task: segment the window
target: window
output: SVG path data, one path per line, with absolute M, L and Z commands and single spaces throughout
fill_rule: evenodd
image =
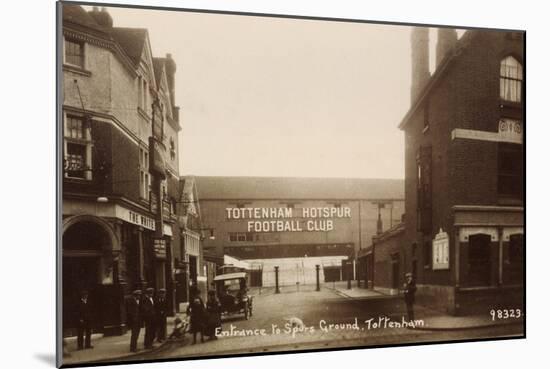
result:
M 140 161 L 139 165 L 140 175 L 140 197 L 146 200 L 149 200 L 150 182 L 151 181 L 149 171 L 149 155 L 148 151 L 142 148 L 139 148 L 139 157 Z
M 498 193 L 501 197 L 521 199 L 523 196 L 523 145 L 502 142 L 498 144 Z
M 468 268 L 467 283 L 471 286 L 485 286 L 490 284 L 491 274 L 491 259 L 490 261 L 491 254 L 490 250 L 491 236 L 486 234 L 477 234 L 469 236 L 468 251 L 467 250 L 468 259 Z
M 522 89 L 523 71 L 522 66 L 513 56 L 508 56 L 501 61 L 500 66 L 500 96 L 502 100 L 521 103 L 522 95 Z
M 507 282 L 514 284 L 523 282 L 524 248 L 524 238 L 523 234 L 515 234 L 510 236 L 508 247 L 507 264 L 505 271 Z
M 82 42 L 71 40 L 65 40 L 65 63 L 73 65 L 78 67 L 84 69 L 84 43 Z
M 229 241 L 232 242 L 253 242 L 255 237 L 253 233 L 249 232 L 233 232 L 229 233 Z
M 524 242 L 524 238 L 522 234 L 516 234 L 510 236 L 509 246 L 508 261 L 510 264 L 523 265 Z
M 91 180 L 92 176 L 91 147 L 91 134 L 84 118 L 85 117 L 68 115 L 65 117 L 64 136 L 64 161 L 65 177 L 69 178 L 84 179 Z

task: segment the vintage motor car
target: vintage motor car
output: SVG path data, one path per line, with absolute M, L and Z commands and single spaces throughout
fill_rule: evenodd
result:
M 235 314 L 244 314 L 244 318 L 247 319 L 252 315 L 253 297 L 248 295 L 247 281 L 245 272 L 235 272 L 237 273 L 232 273 L 217 275 L 214 279 L 215 286 L 217 295 L 221 305 L 222 312 L 222 316 L 227 316 Z

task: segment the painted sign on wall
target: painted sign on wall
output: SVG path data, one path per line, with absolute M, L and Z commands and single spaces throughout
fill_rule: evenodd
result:
M 432 258 L 433 256 L 432 265 L 432 270 L 440 270 L 449 269 L 449 238 L 447 233 L 440 228 L 439 232 L 435 237 L 432 244 Z
M 247 220 L 247 232 L 301 232 L 305 231 L 312 232 L 326 232 L 334 230 L 334 218 L 351 218 L 351 207 L 316 207 L 296 209 L 290 208 L 251 208 L 225 208 L 227 220 Z M 297 214 L 296 210 L 300 210 L 302 214 Z

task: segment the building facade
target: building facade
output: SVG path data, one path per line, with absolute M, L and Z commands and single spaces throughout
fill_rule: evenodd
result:
M 490 308 L 522 308 L 524 285 L 524 128 L 524 34 L 520 32 L 469 30 L 459 39 L 454 29 L 439 29 L 436 50 L 436 68 L 433 74 L 429 73 L 428 28 L 415 27 L 411 33 L 412 53 L 412 72 L 411 107 L 399 126 L 405 132 L 405 214 L 403 232 L 376 241 L 375 252 L 388 247 L 399 264 L 400 275 L 410 271 L 416 276 L 418 301 L 455 314 L 465 314 Z M 395 250 L 395 240 L 401 244 L 398 255 Z
M 164 58 L 153 58 L 147 30 L 115 27 L 109 13 L 96 7 L 88 11 L 77 5 L 63 4 L 62 43 L 60 59 L 62 63 L 61 107 L 62 143 L 62 265 L 63 321 L 65 334 L 70 334 L 75 325 L 73 311 L 82 290 L 89 291 L 91 304 L 95 304 L 94 329 L 107 334 L 123 333 L 126 329 L 125 299 L 133 289 L 150 287 L 167 289 L 171 309 L 174 308 L 173 247 L 180 243 L 176 209 L 176 201 L 179 189 L 178 154 L 179 111 L 174 99 L 174 77 L 176 66 L 169 54 Z
M 247 262 L 261 275 L 253 278 L 255 284 L 274 285 L 274 267 L 279 266 L 281 285 L 315 283 L 315 265 L 322 265 L 321 278 L 326 281 L 348 278 L 359 279 L 364 271 L 355 260 L 358 251 L 369 246 L 374 235 L 400 222 L 404 206 L 402 180 L 342 179 L 332 178 L 219 177 L 195 177 L 200 198 L 202 224 L 214 236 L 204 238 L 204 249 L 219 256 L 227 255 Z M 343 260 L 353 260 L 351 270 L 342 270 Z

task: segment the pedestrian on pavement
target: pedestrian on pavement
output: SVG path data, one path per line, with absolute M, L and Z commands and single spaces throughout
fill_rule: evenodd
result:
M 81 297 L 78 305 L 77 312 L 77 349 L 81 350 L 85 348 L 92 349 L 91 340 L 92 317 L 92 313 L 88 296 L 88 291 L 84 290 L 80 293 Z
M 131 330 L 131 334 L 130 349 L 131 352 L 137 352 L 137 343 L 142 324 L 141 307 L 141 302 L 142 290 L 134 290 L 131 297 L 127 303 L 127 317 L 129 326 Z
M 200 333 L 201 338 L 201 342 L 204 342 L 204 327 L 206 314 L 204 304 L 200 296 L 200 291 L 197 290 L 198 292 L 189 305 L 187 309 L 187 313 L 190 317 L 190 330 L 193 334 L 193 344 L 196 344 L 196 339 L 197 333 Z
M 143 319 L 145 326 L 145 330 L 144 345 L 145 349 L 152 349 L 155 336 L 155 303 L 153 298 L 154 292 L 154 288 L 147 288 L 146 290 L 145 297 L 142 302 L 142 307 L 141 307 Z
M 205 335 L 209 336 L 209 340 L 213 340 L 217 339 L 216 332 L 216 328 L 221 327 L 221 305 L 218 299 L 214 290 L 210 290 L 208 293 L 206 308 L 207 316 L 207 321 L 205 329 Z
M 167 317 L 166 289 L 162 288 L 159 291 L 158 296 L 155 302 L 156 324 L 157 331 L 156 333 L 157 341 L 162 342 L 166 339 Z
M 403 288 L 404 298 L 407 310 L 408 320 L 413 322 L 414 316 L 413 305 L 415 301 L 416 285 L 413 274 L 411 273 L 405 273 L 405 282 Z

